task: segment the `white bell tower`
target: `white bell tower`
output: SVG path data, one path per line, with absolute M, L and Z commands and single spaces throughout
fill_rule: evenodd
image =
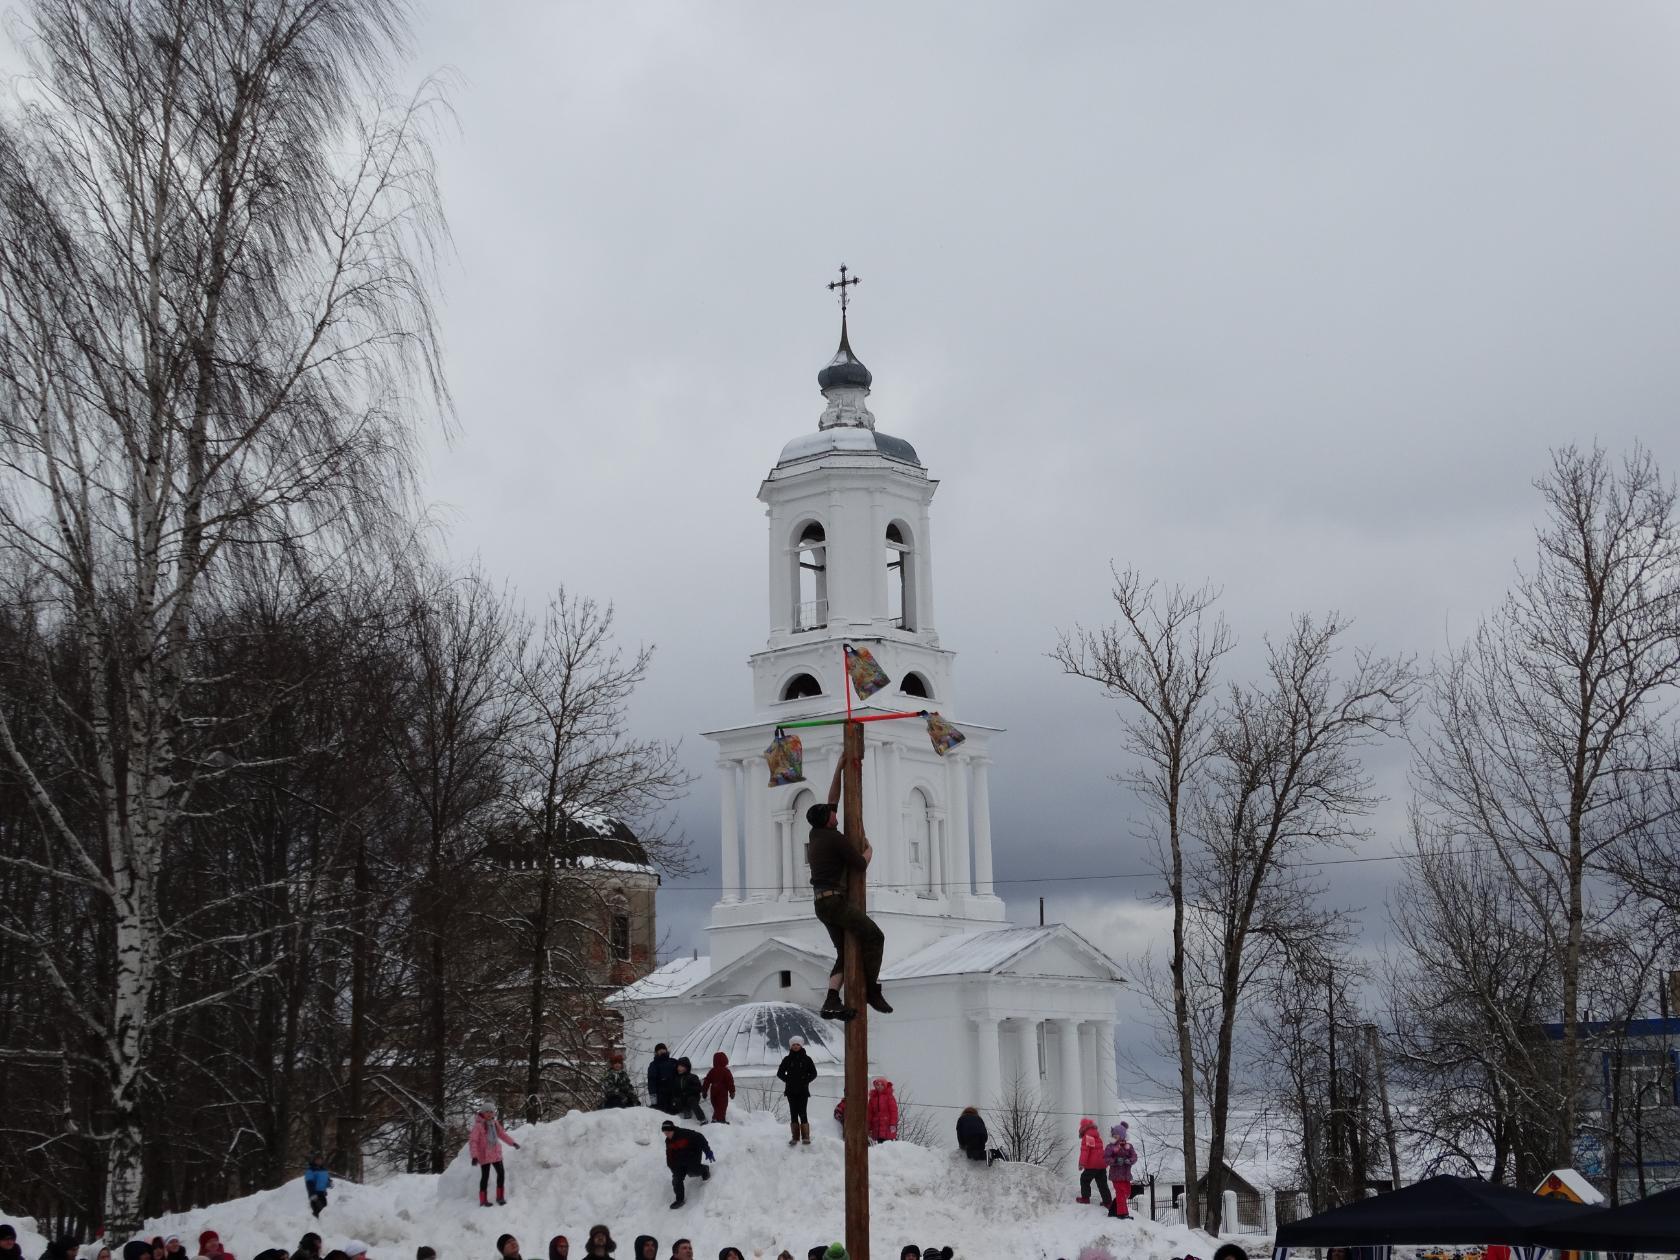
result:
M 865 828 L 875 852 L 869 875 L 869 908 L 886 933 L 888 964 L 950 933 L 993 927 L 1004 919 L 1004 905 L 993 893 L 988 774 L 991 728 L 961 721 L 955 701 L 951 652 L 941 647 L 935 625 L 929 505 L 937 488 L 910 443 L 878 431 L 867 403 L 873 377 L 849 345 L 848 289 L 858 281 L 841 268 L 842 326 L 838 351 L 817 377 L 826 404 L 815 431 L 790 440 L 758 491 L 768 518 L 768 635 L 764 649 L 751 656 L 754 719 L 750 724 L 706 733 L 718 747 L 722 803 L 720 856 L 722 896 L 713 908 L 709 930 L 714 971 L 774 936 L 826 951 L 827 934 L 814 918 L 805 859 L 805 808 L 826 795 L 840 745 L 840 726 L 803 730 L 806 783 L 770 788 L 764 752 L 780 722 L 845 714 L 844 643 L 867 647 L 893 681 L 855 709 L 866 711 L 936 710 L 961 729 L 967 740 L 941 758 L 931 746 L 924 723 L 913 719 L 868 724 L 864 770 Z

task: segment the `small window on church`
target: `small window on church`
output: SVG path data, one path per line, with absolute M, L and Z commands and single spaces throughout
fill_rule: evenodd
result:
M 926 699 L 932 699 L 932 694 L 925 679 L 919 673 L 910 672 L 903 678 L 900 689 L 903 695 Z
M 613 916 L 611 924 L 611 948 L 613 960 L 617 962 L 629 962 L 631 957 L 630 923 L 628 916 L 620 914 Z
M 792 987 L 792 976 L 790 970 L 781 970 L 779 973 L 779 987 L 785 989 Z
M 893 624 L 907 630 L 915 630 L 914 603 L 914 576 L 912 550 L 904 527 L 895 522 L 887 526 L 885 534 L 885 558 L 887 573 L 888 601 L 887 616 Z
M 799 673 L 792 678 L 785 684 L 780 699 L 786 701 L 823 695 L 820 684 L 814 676 L 808 673 Z

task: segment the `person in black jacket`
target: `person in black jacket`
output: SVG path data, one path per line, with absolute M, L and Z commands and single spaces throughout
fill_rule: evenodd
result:
M 675 1199 L 671 1205 L 672 1209 L 680 1208 L 685 1202 L 684 1182 L 688 1176 L 698 1176 L 703 1180 L 709 1180 L 710 1171 L 701 1160 L 715 1161 L 715 1157 L 704 1135 L 695 1130 L 682 1128 L 667 1120 L 660 1126 L 665 1139 L 667 1166 L 671 1173 Z
M 654 1057 L 647 1070 L 647 1085 L 651 1106 L 669 1113 L 675 1112 L 674 1084 L 676 1075 L 676 1061 L 670 1058 L 668 1047 L 663 1042 L 655 1046 Z
M 686 1057 L 676 1060 L 673 1093 L 676 1113 L 683 1119 L 691 1119 L 706 1124 L 706 1116 L 701 1104 L 701 1086 L 699 1078 L 693 1073 L 691 1061 Z
M 970 1106 L 963 1109 L 956 1123 L 956 1134 L 959 1147 L 970 1160 L 980 1161 L 986 1159 L 986 1145 L 988 1138 L 988 1130 L 982 1118 L 975 1107 Z
M 791 1128 L 790 1146 L 799 1144 L 810 1145 L 811 1140 L 808 1110 L 811 1083 L 817 1078 L 818 1073 L 814 1062 L 804 1049 L 802 1040 L 796 1037 L 789 1042 L 789 1050 L 777 1068 L 777 1078 L 785 1083 L 785 1097 L 788 1104 Z

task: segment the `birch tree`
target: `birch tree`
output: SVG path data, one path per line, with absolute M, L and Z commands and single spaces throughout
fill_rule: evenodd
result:
M 386 108 L 384 67 L 403 36 L 402 8 L 391 0 L 35 0 L 22 25 L 33 70 L 22 105 L 0 119 L 0 548 L 13 558 L 6 597 L 26 600 L 73 637 L 73 671 L 55 678 L 53 704 L 74 748 L 75 779 L 45 777 L 27 754 L 16 696 L 0 697 L 0 749 L 46 824 L 50 848 L 6 861 L 84 891 L 114 942 L 114 973 L 90 1000 L 37 936 L 25 940 L 97 1054 L 104 1080 L 105 1225 L 118 1237 L 138 1227 L 144 1190 L 139 1102 L 158 1028 L 184 1012 L 159 1000 L 179 940 L 160 896 L 175 840 L 200 791 L 234 767 L 214 761 L 216 723 L 202 719 L 192 640 L 201 603 L 235 552 L 293 540 L 320 546 L 379 533 L 401 494 L 414 398 L 442 399 L 431 305 L 430 251 L 441 230 L 425 127 L 433 96 Z
M 1502 604 L 1437 671 L 1431 736 L 1419 743 L 1415 760 L 1419 796 L 1444 842 L 1488 848 L 1498 857 L 1558 971 L 1563 1035 L 1555 1087 L 1560 1109 L 1552 1153 L 1557 1165 L 1571 1163 L 1581 1097 L 1580 1023 L 1584 949 L 1591 920 L 1594 875 L 1612 869 L 1629 844 L 1672 835 L 1679 799 L 1663 785 L 1674 776 L 1673 711 L 1680 679 L 1680 532 L 1674 489 L 1649 452 L 1638 447 L 1618 462 L 1596 446 L 1588 452 L 1569 447 L 1554 451 L 1550 470 L 1536 483 L 1546 507 L 1532 569 L 1521 573 Z

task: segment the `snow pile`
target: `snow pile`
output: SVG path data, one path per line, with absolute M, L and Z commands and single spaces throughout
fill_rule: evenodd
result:
M 689 1179 L 686 1206 L 673 1212 L 658 1112 L 641 1108 L 566 1115 L 561 1120 L 510 1130 L 523 1149 L 506 1151 L 509 1203 L 501 1209 L 477 1206 L 477 1173 L 464 1149 L 441 1176 L 399 1175 L 377 1185 L 337 1184 L 320 1222 L 311 1221 L 301 1180 L 210 1208 L 167 1216 L 148 1224 L 147 1231 L 195 1240 L 202 1229 L 216 1228 L 229 1250 L 246 1260 L 267 1246 L 292 1247 L 305 1231 L 318 1230 L 331 1248 L 352 1237 L 368 1243 L 373 1260 L 411 1260 L 420 1243 L 437 1248 L 441 1260 L 495 1260 L 495 1239 L 505 1231 L 517 1236 L 524 1256 L 543 1260 L 550 1236 L 565 1233 L 578 1257 L 591 1224 L 606 1223 L 618 1244 L 616 1260 L 629 1260 L 632 1239 L 643 1232 L 661 1239 L 661 1257 L 678 1236 L 694 1240 L 696 1256 L 714 1256 L 727 1244 L 772 1258 L 784 1247 L 801 1260 L 812 1246 L 844 1238 L 842 1147 L 834 1125 L 818 1123 L 811 1147 L 788 1148 L 786 1125 L 766 1113 L 744 1113 L 703 1129 L 718 1156 L 709 1182 Z M 1109 1220 L 1098 1205 L 1075 1204 L 1076 1181 L 1029 1165 L 972 1163 L 955 1152 L 892 1142 L 871 1148 L 871 1247 L 876 1260 L 896 1260 L 903 1243 L 951 1245 L 966 1260 L 1070 1260 L 1095 1244 L 1126 1260 L 1164 1260 L 1189 1253 L 1208 1258 L 1214 1249 L 1206 1237 L 1178 1226 Z

